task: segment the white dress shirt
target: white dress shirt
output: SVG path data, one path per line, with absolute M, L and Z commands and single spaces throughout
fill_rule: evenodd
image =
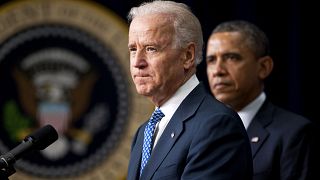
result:
M 237 112 L 241 119 L 246 129 L 247 129 L 251 122 L 253 118 L 256 114 L 264 102 L 266 98 L 266 95 L 263 91 L 259 96 L 246 106 L 241 110 Z
M 165 115 L 161 120 L 156 126 L 156 130 L 154 136 L 155 137 L 153 146 L 154 148 L 159 139 L 170 120 L 175 112 L 182 102 L 193 89 L 199 84 L 199 80 L 197 78 L 195 74 L 185 83 L 185 84 L 180 87 L 170 99 L 163 104 L 160 108 L 164 115 Z

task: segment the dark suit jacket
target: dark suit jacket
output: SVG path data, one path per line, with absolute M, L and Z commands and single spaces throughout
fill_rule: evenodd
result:
M 251 142 L 252 153 L 254 169 L 254 180 L 304 180 L 311 179 L 310 174 L 310 158 L 311 132 L 311 122 L 303 117 L 280 108 L 266 101 L 262 106 L 252 121 L 247 130 L 249 138 Z
M 155 179 L 174 180 L 182 179 L 217 180 L 247 180 L 252 178 L 252 161 L 249 140 L 243 125 L 237 113 L 227 107 L 213 98 L 213 96 L 207 92 L 201 83 L 187 96 L 174 114 L 153 150 L 152 154 L 141 176 L 143 180 Z M 145 122 L 138 130 L 133 140 L 127 179 L 132 180 L 139 179 L 139 173 L 143 139 L 143 132 L 146 124 Z

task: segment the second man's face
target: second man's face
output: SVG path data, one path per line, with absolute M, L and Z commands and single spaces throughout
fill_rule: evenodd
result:
M 236 32 L 223 32 L 212 34 L 208 41 L 206 57 L 207 67 L 207 73 L 210 89 L 213 94 L 218 100 L 231 106 L 238 111 L 250 101 L 252 100 L 252 96 L 256 94 L 260 89 L 261 84 L 258 78 L 259 63 L 252 52 L 246 45 L 240 33 Z
M 180 86 L 180 82 L 182 82 L 184 77 L 184 71 L 181 49 L 175 48 L 174 41 L 174 29 L 172 24 L 165 15 L 157 14 L 153 15 L 143 16 L 134 18 L 130 25 L 129 32 L 129 41 L 128 46 L 130 54 L 130 70 L 133 81 L 139 94 L 149 97 L 156 104 L 167 98 Z

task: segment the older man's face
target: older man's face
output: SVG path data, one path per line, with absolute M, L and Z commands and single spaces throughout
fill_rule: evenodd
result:
M 183 49 L 179 49 L 175 48 L 174 39 L 174 28 L 172 23 L 168 20 L 166 15 L 160 14 L 156 14 L 141 17 L 137 17 L 131 22 L 129 30 L 129 42 L 128 46 L 130 53 L 130 71 L 138 93 L 145 96 L 149 97 L 156 105 L 164 99 L 166 99 L 173 94 L 183 81 L 184 77 L 183 55 Z

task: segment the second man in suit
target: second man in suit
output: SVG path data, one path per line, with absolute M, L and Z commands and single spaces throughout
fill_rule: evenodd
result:
M 206 57 L 207 67 L 207 73 L 210 89 L 214 96 L 220 101 L 228 105 L 238 112 L 248 133 L 251 145 L 253 161 L 254 174 L 253 180 L 305 180 L 315 178 L 311 176 L 311 167 L 310 155 L 312 142 L 311 131 L 311 122 L 307 119 L 301 116 L 285 110 L 274 105 L 269 101 L 264 90 L 264 81 L 269 75 L 273 68 L 273 60 L 269 54 L 269 43 L 265 33 L 253 24 L 246 21 L 229 21 L 218 25 L 213 31 L 208 41 Z

